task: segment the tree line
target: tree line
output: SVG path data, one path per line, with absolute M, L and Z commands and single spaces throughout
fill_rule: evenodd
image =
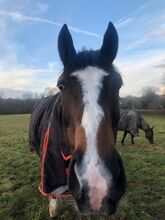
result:
M 0 94 L 0 115 L 9 114 L 28 114 L 32 113 L 35 103 L 39 101 L 42 98 L 47 96 L 56 94 L 58 91 L 59 90 L 55 87 L 56 88 L 49 87 L 47 87 L 43 90 L 45 91 L 41 94 L 29 92 L 24 93 L 21 98 L 17 98 L 15 99 L 11 98 L 7 98 L 7 99 L 3 97 L 3 94 Z
M 151 87 L 147 87 L 149 88 L 145 88 L 141 97 L 129 96 L 122 98 L 120 98 L 120 107 L 123 109 L 136 109 L 155 110 L 165 110 L 165 95 L 157 95 L 155 89 Z
M 26 114 L 31 113 L 35 104 L 39 99 L 10 99 L 12 98 L 6 99 L 0 98 L 0 115 L 7 114 Z
M 49 88 L 46 88 L 45 93 L 41 95 L 24 94 L 21 99 L 10 99 L 12 98 L 6 99 L 0 96 L 0 113 L 1 115 L 6 114 L 27 114 L 31 113 L 36 102 L 38 102 L 41 98 L 46 96 L 55 94 L 58 90 L 53 90 Z M 144 91 L 142 96 L 140 97 L 131 96 L 123 97 L 120 98 L 120 108 L 125 109 L 133 109 L 138 110 L 142 109 L 147 110 L 165 110 L 165 95 L 157 95 L 154 89 L 153 88 L 149 88 Z

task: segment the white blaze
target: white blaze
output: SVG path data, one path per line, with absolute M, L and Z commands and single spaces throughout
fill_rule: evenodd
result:
M 82 87 L 84 107 L 84 110 L 81 123 L 84 128 L 86 136 L 87 147 L 84 158 L 83 164 L 86 169 L 84 174 L 80 177 L 78 173 L 77 166 L 75 170 L 78 177 L 82 186 L 82 181 L 84 180 L 88 182 L 89 190 L 89 195 L 91 206 L 94 211 L 99 211 L 103 198 L 106 196 L 108 188 L 108 183 L 111 178 L 109 173 L 108 175 L 106 171 L 102 161 L 98 154 L 97 145 L 97 133 L 99 126 L 100 122 L 104 115 L 104 113 L 101 107 L 98 103 L 98 100 L 102 86 L 103 79 L 108 73 L 98 68 L 89 66 L 83 70 L 75 72 L 71 75 L 76 76 L 79 81 Z

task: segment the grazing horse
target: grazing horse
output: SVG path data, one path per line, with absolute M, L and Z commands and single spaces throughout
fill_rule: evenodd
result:
M 150 144 L 152 144 L 154 143 L 153 136 L 154 136 L 153 127 L 150 127 L 149 125 L 140 114 L 140 113 L 137 112 L 132 110 L 124 110 L 120 112 L 120 119 L 118 125 L 118 130 L 120 131 L 124 131 L 123 137 L 121 141 L 121 144 L 124 145 L 124 141 L 126 137 L 126 136 L 129 132 L 131 137 L 131 142 L 133 146 L 134 144 L 134 137 L 139 135 L 139 129 L 141 129 L 145 132 L 145 136 L 148 140 Z
M 57 194 L 64 194 L 67 189 L 74 199 L 80 212 L 84 214 L 97 213 L 103 213 L 111 215 L 115 213 L 117 204 L 125 192 L 126 182 L 124 167 L 120 156 L 115 147 L 118 119 L 119 121 L 119 90 L 122 85 L 122 80 L 120 75 L 112 64 L 116 56 L 118 47 L 118 37 L 116 29 L 110 21 L 104 36 L 102 45 L 99 50 L 84 50 L 77 53 L 74 47 L 71 35 L 66 25 L 63 26 L 59 34 L 58 41 L 58 49 L 64 68 L 63 72 L 58 81 L 57 85 L 60 91 L 57 95 L 46 98 L 37 103 L 31 116 L 29 141 L 31 147 L 37 151 L 41 158 L 45 170 L 40 188 L 40 191 L 46 190 L 46 194 L 57 193 L 50 200 L 50 216 L 56 217 Z M 65 165 L 67 158 L 71 158 L 67 178 L 64 175 Z M 45 147 L 47 145 L 47 153 L 45 153 Z M 67 156 L 70 151 L 71 157 Z

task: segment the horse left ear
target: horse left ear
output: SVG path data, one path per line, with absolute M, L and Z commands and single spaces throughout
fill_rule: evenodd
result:
M 107 29 L 104 35 L 103 42 L 103 43 L 100 50 L 101 55 L 103 55 L 103 56 L 108 58 L 112 63 L 115 58 L 118 50 L 118 35 L 116 30 L 114 26 L 110 21 Z
M 65 67 L 71 58 L 72 59 L 76 54 L 76 51 L 74 47 L 72 38 L 70 33 L 66 24 L 64 24 L 59 34 L 58 41 L 58 48 L 60 57 L 64 65 Z
M 152 131 L 154 127 L 151 127 Z

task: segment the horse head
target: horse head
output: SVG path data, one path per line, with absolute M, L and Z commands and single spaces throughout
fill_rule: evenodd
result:
M 153 140 L 154 134 L 153 127 L 150 128 L 149 126 L 149 128 L 145 130 L 145 135 L 148 140 L 150 144 L 154 144 L 154 138 Z
M 61 91 L 61 116 L 63 133 L 66 145 L 71 147 L 73 153 L 69 168 L 68 183 L 69 189 L 76 201 L 79 209 L 83 213 L 106 213 L 113 214 L 116 210 L 116 205 L 123 195 L 125 190 L 126 180 L 123 164 L 120 156 L 115 147 L 115 140 L 117 129 L 117 125 L 119 118 L 119 90 L 122 85 L 122 80 L 120 75 L 112 64 L 116 56 L 118 48 L 118 35 L 116 30 L 111 21 L 104 35 L 102 46 L 99 50 L 84 50 L 80 52 L 76 52 L 71 35 L 66 25 L 63 26 L 58 37 L 58 48 L 60 57 L 64 67 L 63 72 L 58 81 L 57 85 Z

